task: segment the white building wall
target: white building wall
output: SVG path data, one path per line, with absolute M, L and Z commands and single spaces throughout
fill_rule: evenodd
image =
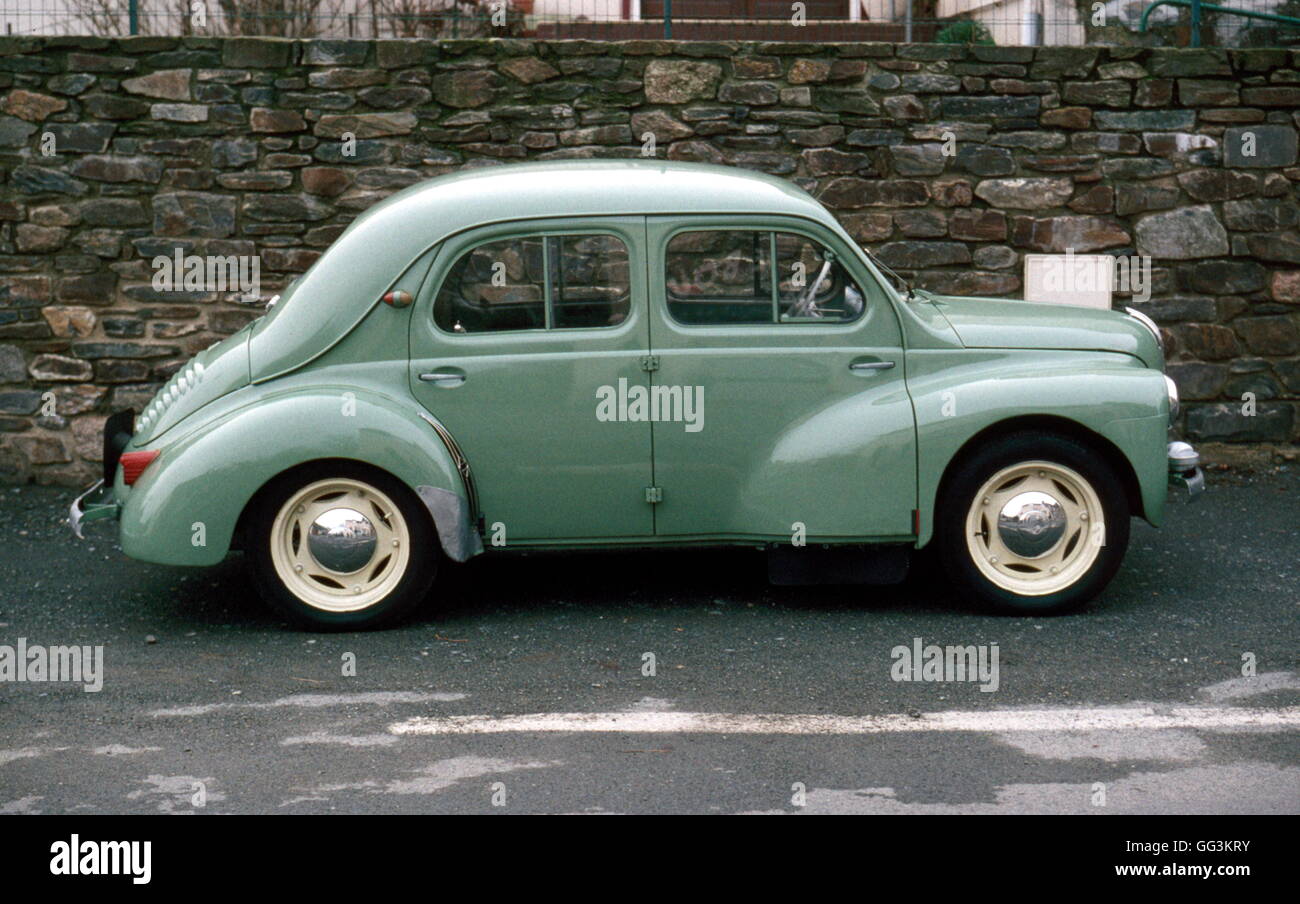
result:
M 17 35 L 34 34 L 44 35 L 62 33 L 72 16 L 62 6 L 59 0 L 48 0 L 44 2 L 37 0 L 0 0 L 0 33 Z
M 1083 24 L 1072 0 L 940 0 L 938 12 L 939 18 L 968 17 L 980 22 L 988 29 L 995 43 L 999 45 L 1024 45 L 1033 41 L 1031 23 L 1036 12 L 1041 15 L 1041 32 L 1036 42 L 1045 46 L 1067 45 L 1081 46 L 1086 40 Z
M 552 21 L 556 20 L 585 18 L 592 21 L 605 21 L 621 19 L 622 0 L 536 0 L 532 14 L 544 20 Z

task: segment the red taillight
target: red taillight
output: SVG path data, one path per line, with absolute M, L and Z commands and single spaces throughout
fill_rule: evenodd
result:
M 127 486 L 133 485 L 142 473 L 159 454 L 158 450 L 129 452 L 122 454 L 119 461 L 123 471 L 123 480 Z

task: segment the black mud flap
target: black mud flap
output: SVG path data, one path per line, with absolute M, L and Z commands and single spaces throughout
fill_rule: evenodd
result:
M 112 487 L 120 457 L 133 434 L 136 413 L 131 409 L 124 409 L 113 414 L 106 421 L 104 427 L 103 460 L 105 486 Z
M 769 582 L 784 586 L 839 584 L 859 584 L 882 585 L 901 583 L 907 575 L 910 559 L 910 547 L 901 545 L 859 546 L 830 546 L 812 545 L 801 547 L 784 545 L 770 548 L 767 554 Z

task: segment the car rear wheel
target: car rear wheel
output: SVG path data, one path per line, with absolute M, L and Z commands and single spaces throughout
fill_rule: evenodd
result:
M 427 513 L 407 487 L 387 474 L 363 466 L 341 463 L 299 470 L 276 482 L 263 494 L 253 515 L 251 551 L 255 578 L 265 600 L 299 623 L 318 630 L 368 629 L 408 614 L 423 598 L 432 584 L 440 551 Z
M 945 487 L 936 518 L 936 537 L 945 571 L 957 586 L 997 610 L 1023 614 L 1050 614 L 1076 610 L 1101 592 L 1117 571 L 1128 545 L 1130 515 L 1124 488 L 1112 469 L 1093 451 L 1070 437 L 1038 434 L 1017 434 L 997 439 L 965 461 Z

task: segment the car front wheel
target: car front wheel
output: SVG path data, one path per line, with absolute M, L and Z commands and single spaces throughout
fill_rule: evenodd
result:
M 1123 486 L 1110 467 L 1094 451 L 1069 437 L 1038 434 L 1017 434 L 997 439 L 965 461 L 944 489 L 936 519 L 936 537 L 947 574 L 958 587 L 998 610 L 1023 614 L 1050 614 L 1075 610 L 1100 593 L 1118 569 L 1127 548 L 1130 516 Z
M 262 495 L 253 514 L 251 553 L 254 576 L 264 599 L 297 622 L 318 630 L 366 629 L 407 615 L 422 599 L 433 582 L 439 550 L 427 512 L 405 486 L 387 474 L 361 466 L 340 464 L 303 469 L 278 480 Z

